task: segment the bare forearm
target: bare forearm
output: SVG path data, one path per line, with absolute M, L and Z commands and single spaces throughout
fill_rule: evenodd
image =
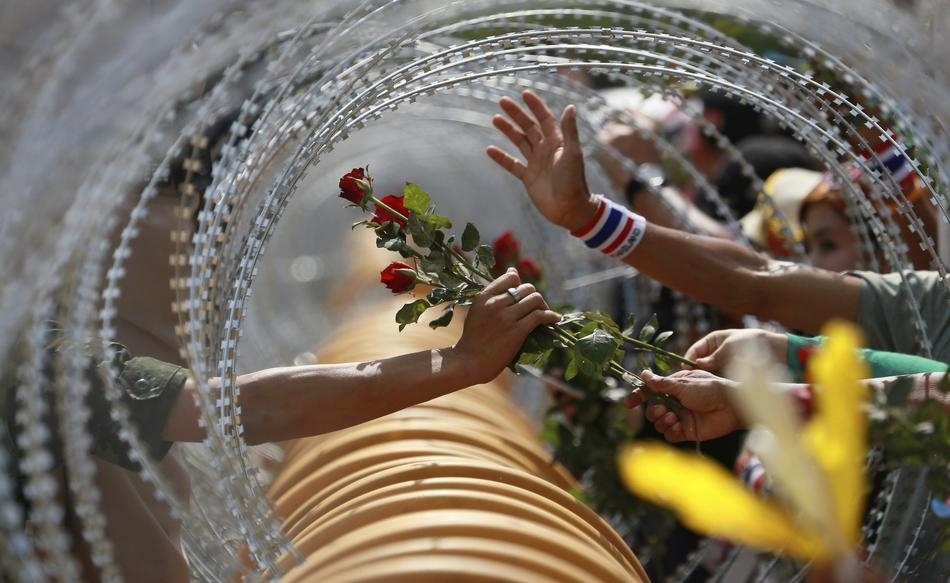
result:
M 250 444 L 277 441 L 326 433 L 358 424 L 431 399 L 478 382 L 451 349 L 422 351 L 388 359 L 357 363 L 300 366 L 267 369 L 238 377 L 245 438 Z M 163 438 L 175 441 L 196 441 L 204 436 L 197 423 L 198 413 L 194 406 L 191 392 L 196 390 L 193 380 L 189 380 L 178 400 L 166 426 Z M 212 379 L 212 387 L 217 386 L 217 379 Z
M 648 276 L 699 301 L 710 304 L 732 315 L 752 314 L 762 319 L 777 321 L 788 327 L 815 334 L 828 319 L 836 317 L 852 320 L 856 319 L 860 285 L 859 280 L 834 273 L 794 264 L 774 261 L 733 241 L 718 238 L 693 235 L 651 224 L 639 246 L 625 258 L 626 262 Z
M 675 189 L 668 187 L 662 189 L 659 194 L 644 192 L 639 193 L 633 200 L 632 209 L 646 218 L 650 223 L 680 230 L 693 230 L 698 233 L 719 238 L 732 238 L 730 231 L 721 223 L 705 213 Z

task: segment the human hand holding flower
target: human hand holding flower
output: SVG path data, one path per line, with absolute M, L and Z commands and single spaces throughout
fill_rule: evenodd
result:
M 340 180 L 340 196 L 366 211 L 375 204 L 373 218 L 356 223 L 374 229 L 378 246 L 400 254 L 405 261 L 394 261 L 380 273 L 381 282 L 394 293 L 410 292 L 419 284 L 427 286 L 427 294 L 404 305 L 395 316 L 401 328 L 417 321 L 430 307 L 443 306 L 443 313 L 428 323 L 433 328 L 448 325 L 458 305 L 477 306 L 476 313 L 496 309 L 495 304 L 517 297 L 516 310 L 495 316 L 513 329 L 505 338 L 514 338 L 523 332 L 517 358 L 509 360 L 509 366 L 529 365 L 544 371 L 552 353 L 564 351 L 564 380 L 569 381 L 579 374 L 595 380 L 609 375 L 638 387 L 652 398 L 664 400 L 673 409 L 675 402 L 644 387 L 638 376 L 620 365 L 625 347 L 652 352 L 658 365 L 668 370 L 670 361 L 689 362 L 661 348 L 671 333 L 657 333 L 655 318 L 646 323 L 635 338 L 631 321 L 623 330 L 608 316 L 600 312 L 567 311 L 556 319 L 534 286 L 525 282 L 519 288 L 503 289 L 492 277 L 508 278 L 512 275 L 504 270 L 513 267 L 521 276 L 518 281 L 529 280 L 540 285 L 542 272 L 535 262 L 521 255 L 519 243 L 512 233 L 505 233 L 489 245 L 483 245 L 478 231 L 472 223 L 467 224 L 459 240 L 445 230 L 453 226 L 449 219 L 435 213 L 429 195 L 418 185 L 407 183 L 401 195 L 388 195 L 380 199 L 375 197 L 371 177 L 361 168 L 356 168 Z M 479 348 L 506 354 L 503 343 L 496 339 L 484 339 Z M 485 289 L 505 291 L 494 298 L 485 298 Z M 461 345 L 474 350 L 474 343 L 466 343 Z
M 462 360 L 473 365 L 477 369 L 472 371 L 476 383 L 485 383 L 496 377 L 512 360 L 519 351 L 528 335 L 538 326 L 557 323 L 561 318 L 560 314 L 549 309 L 547 303 L 532 283 L 522 283 L 516 269 L 510 268 L 473 297 L 465 323 L 462 336 L 452 349 L 463 355 Z M 507 292 L 509 288 L 516 297 L 518 302 Z
M 679 415 L 662 402 L 651 403 L 641 390 L 636 389 L 628 396 L 625 405 L 631 408 L 646 403 L 645 416 L 669 442 L 692 441 L 703 441 L 723 436 L 741 427 L 742 423 L 730 399 L 735 382 L 701 370 L 688 370 L 675 372 L 668 376 L 661 376 L 646 370 L 641 373 L 641 378 L 649 388 L 658 393 L 671 395 L 677 399 L 682 408 Z
M 689 359 L 695 361 L 697 368 L 708 371 L 722 371 L 731 362 L 744 343 L 749 342 L 759 343 L 766 347 L 773 359 L 779 362 L 785 362 L 788 340 L 785 334 L 750 328 L 751 329 L 730 329 L 713 331 L 697 341 L 687 349 L 684 356 Z

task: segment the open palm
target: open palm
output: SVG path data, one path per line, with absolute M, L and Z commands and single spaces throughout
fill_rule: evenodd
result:
M 522 182 L 532 201 L 541 213 L 551 222 L 569 229 L 575 229 L 586 223 L 596 209 L 586 183 L 583 158 L 578 137 L 575 108 L 569 105 L 563 113 L 560 126 L 545 102 L 531 91 L 525 91 L 522 96 L 531 114 L 514 100 L 506 97 L 501 99 L 500 106 L 509 118 L 497 114 L 493 119 L 493 125 L 506 136 L 525 158 L 523 162 L 494 145 L 486 149 L 489 157 Z

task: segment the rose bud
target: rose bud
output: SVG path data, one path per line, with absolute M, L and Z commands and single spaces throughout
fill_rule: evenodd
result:
M 492 274 L 496 276 L 500 275 L 509 267 L 516 266 L 520 253 L 520 246 L 518 241 L 510 231 L 507 231 L 495 239 L 492 245 L 495 264 L 492 269 Z
M 355 168 L 350 172 L 346 173 L 339 181 L 339 187 L 341 191 L 339 196 L 347 200 L 356 205 L 361 205 L 366 194 L 360 182 L 365 181 L 366 177 L 364 168 Z
M 377 225 L 382 225 L 391 221 L 396 223 L 402 227 L 406 227 L 408 217 L 410 211 L 404 206 L 404 197 L 400 195 L 389 194 L 382 198 L 381 202 L 390 208 L 376 204 L 376 210 L 371 222 Z M 399 215 L 392 213 L 389 209 L 395 211 Z
M 541 279 L 541 270 L 537 263 L 531 258 L 526 257 L 519 260 L 516 267 L 523 282 L 538 283 Z
M 403 293 L 412 289 L 415 285 L 416 280 L 415 276 L 415 272 L 410 266 L 400 262 L 393 262 L 380 273 L 380 281 L 395 294 Z

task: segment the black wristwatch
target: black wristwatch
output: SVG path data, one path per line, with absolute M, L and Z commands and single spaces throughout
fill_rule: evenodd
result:
M 658 164 L 646 163 L 638 165 L 636 174 L 630 179 L 625 188 L 625 195 L 628 203 L 632 206 L 637 195 L 646 190 L 655 190 L 663 187 L 666 183 L 666 176 L 663 168 Z

